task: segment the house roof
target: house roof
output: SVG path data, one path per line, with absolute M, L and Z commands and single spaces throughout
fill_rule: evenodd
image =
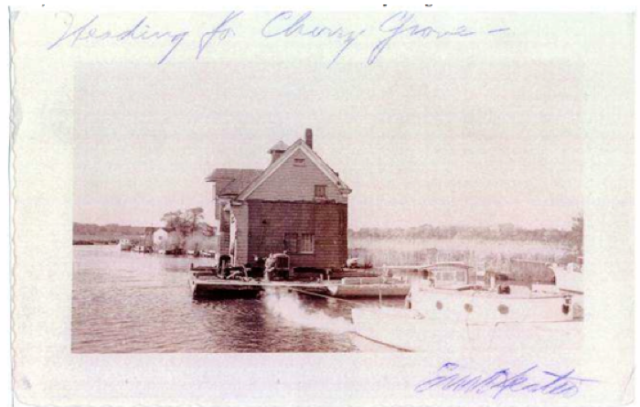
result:
M 351 189 L 340 179 L 338 174 L 321 159 L 313 149 L 308 146 L 304 140 L 299 139 L 289 147 L 282 140 L 275 144 L 269 151 L 284 151 L 283 156 L 269 165 L 265 170 L 220 168 L 213 171 L 209 176 L 204 179 L 208 182 L 216 182 L 220 188 L 217 192 L 218 196 L 231 195 L 237 196 L 237 199 L 242 200 L 248 196 L 273 174 L 283 163 L 297 151 L 301 151 L 306 154 L 309 158 L 338 188 L 345 195 L 351 193 Z
M 274 151 L 286 151 L 289 147 L 287 144 L 280 140 L 273 146 L 268 150 L 268 153 L 272 153 Z
M 238 195 L 256 180 L 263 172 L 262 170 L 250 169 L 233 169 L 221 168 L 213 171 L 205 180 L 208 182 L 214 182 L 224 184 L 218 192 L 218 195 Z
M 297 151 L 301 151 L 305 153 L 338 188 L 343 194 L 349 194 L 351 190 L 339 177 L 337 172 L 332 169 L 319 157 L 315 151 L 308 146 L 304 140 L 299 139 L 289 147 L 285 152 L 282 157 L 274 162 L 265 170 L 242 190 L 238 197 L 239 201 L 245 199 L 265 181 Z

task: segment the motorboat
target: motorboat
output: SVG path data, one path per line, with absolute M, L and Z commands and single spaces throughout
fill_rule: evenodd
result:
M 215 274 L 209 273 L 192 273 L 190 280 L 190 285 L 193 297 L 198 298 L 208 297 L 211 298 L 256 298 L 263 289 L 260 283 L 254 280 L 232 279 L 225 279 Z
M 256 298 L 263 289 L 259 282 L 247 276 L 245 270 L 241 267 L 231 268 L 227 268 L 224 273 L 218 273 L 218 267 L 192 267 L 189 283 L 192 292 L 193 298 L 202 298 L 206 297 L 214 299 L 233 298 Z
M 570 263 L 563 267 L 556 264 L 551 265 L 551 269 L 554 273 L 555 277 L 555 286 L 562 292 L 577 294 L 584 294 L 583 285 L 583 274 L 580 266 L 575 263 Z
M 584 311 L 584 301 L 583 274 L 580 265 L 575 263 L 571 263 L 562 266 L 557 264 L 553 264 L 548 267 L 554 272 L 555 284 L 533 284 L 531 289 L 537 292 L 561 294 L 571 294 L 574 303 L 575 311 L 577 317 L 583 317 Z
M 357 307 L 351 311 L 356 333 L 361 336 L 402 350 L 421 352 L 441 351 L 466 352 L 537 352 L 571 350 L 581 341 L 582 323 L 574 318 L 574 306 L 571 295 L 560 293 L 536 292 L 527 287 L 500 283 L 492 278 L 489 286 L 472 284 L 467 277 L 471 274 L 454 272 L 440 275 L 445 281 L 435 280 L 436 273 L 430 273 L 425 280 L 414 280 L 404 308 L 380 307 Z

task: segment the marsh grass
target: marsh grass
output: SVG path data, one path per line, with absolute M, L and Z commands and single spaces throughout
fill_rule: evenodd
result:
M 566 245 L 559 243 L 550 243 L 535 241 L 519 241 L 468 239 L 435 239 L 425 238 L 419 239 L 397 238 L 351 238 L 349 244 L 349 257 L 357 257 L 371 264 L 375 267 L 381 267 L 385 265 L 421 265 L 447 261 L 460 261 L 480 269 L 493 268 L 499 271 L 507 272 L 511 270 L 512 260 L 522 260 L 539 263 L 565 262 L 570 253 Z

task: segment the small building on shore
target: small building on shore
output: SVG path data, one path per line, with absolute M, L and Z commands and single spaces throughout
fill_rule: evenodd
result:
M 352 190 L 340 179 L 338 174 L 325 163 L 313 149 L 313 135 L 311 129 L 306 129 L 305 138 L 298 140 L 290 146 L 280 141 L 267 151 L 271 157 L 271 163 L 265 170 L 216 168 L 206 179 L 207 183 L 212 181 L 215 207 L 215 219 L 218 226 L 218 253 L 231 255 L 233 265 L 243 265 L 253 261 L 256 257 L 265 259 L 269 254 L 286 252 L 291 258 L 292 267 L 338 268 L 343 266 L 347 259 L 348 197 Z
M 166 228 L 158 228 L 153 234 L 153 246 L 154 250 L 164 250 L 173 249 L 181 246 L 181 238 L 178 232 L 174 230 L 169 230 Z

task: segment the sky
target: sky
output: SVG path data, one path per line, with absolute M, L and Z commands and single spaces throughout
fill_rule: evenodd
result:
M 266 168 L 270 161 L 267 150 L 280 139 L 290 144 L 303 137 L 306 128 L 314 129 L 314 148 L 353 190 L 349 203 L 349 227 L 409 227 L 423 224 L 489 226 L 508 222 L 525 228 L 570 228 L 573 217 L 582 211 L 583 146 L 581 132 L 583 91 L 580 64 L 561 58 L 437 57 L 428 64 L 407 58 L 396 64 L 389 54 L 384 60 L 368 68 L 346 59 L 330 69 L 314 61 L 260 63 L 260 59 L 238 58 L 219 63 L 173 63 L 159 67 L 153 63 L 81 64 L 76 70 L 74 97 L 74 222 L 105 224 L 158 225 L 164 212 L 203 206 L 207 222 L 213 223 L 212 185 L 203 180 L 215 168 Z

